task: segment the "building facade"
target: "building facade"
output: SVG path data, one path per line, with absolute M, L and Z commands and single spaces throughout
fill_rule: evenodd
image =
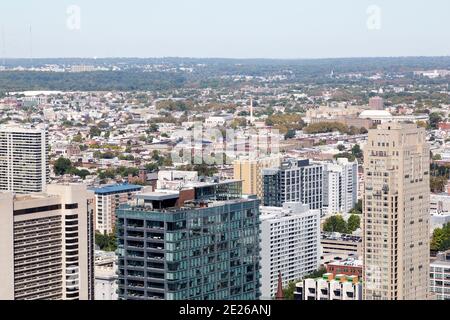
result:
M 278 277 L 281 272 L 283 287 L 285 287 L 292 281 L 297 280 L 315 271 L 319 268 L 320 256 L 320 210 L 310 210 L 308 205 L 304 205 L 300 203 L 285 203 L 283 208 L 273 207 L 261 207 L 260 225 L 261 231 L 261 289 L 262 299 L 270 299 L 274 297 L 277 291 L 278 285 Z
M 113 252 L 95 251 L 95 296 L 94 300 L 109 300 L 118 300 L 118 287 L 117 264 L 117 255 Z
M 291 159 L 282 163 L 279 168 L 263 169 L 263 180 L 264 190 L 263 205 L 271 207 L 282 207 L 285 202 L 300 202 L 304 204 L 309 204 L 311 210 L 322 210 L 323 204 L 323 165 L 311 163 L 308 159 L 304 160 L 299 160 Z
M 358 164 L 356 160 L 354 162 L 350 162 L 345 158 L 340 158 L 332 163 L 325 163 L 323 175 L 324 177 L 324 198 L 323 208 L 324 214 L 329 214 L 329 215 L 341 213 L 342 215 L 350 212 L 356 204 L 358 200 Z
M 17 193 L 23 193 L 44 192 L 49 179 L 50 173 L 48 159 L 48 134 L 45 129 L 5 126 L 0 129 L 0 191 L 11 191 Z
M 450 196 L 447 192 L 442 194 L 430 194 L 430 203 L 431 225 L 431 231 L 437 228 L 442 228 L 445 224 L 450 223 Z
M 373 110 L 384 110 L 384 99 L 378 96 L 377 96 L 369 99 L 369 108 Z
M 364 298 L 368 300 L 416 300 L 427 299 L 429 284 L 429 217 L 430 190 L 429 183 L 429 147 L 426 141 L 425 129 L 419 128 L 415 124 L 401 123 L 385 123 L 370 131 L 367 143 L 364 150 L 364 177 L 365 185 L 363 207 L 363 270 Z
M 362 286 L 357 277 L 358 276 L 335 275 L 328 273 L 321 278 L 315 279 L 306 279 L 301 282 L 296 284 L 296 288 L 294 294 L 294 300 L 340 300 L 347 301 L 362 300 Z
M 118 236 L 119 299 L 146 300 L 155 299 L 178 300 L 256 300 L 260 298 L 259 259 L 259 200 L 253 197 L 242 197 L 241 192 L 241 181 L 224 182 L 200 183 L 184 190 L 167 192 L 163 191 L 139 194 L 134 205 L 122 205 L 118 211 Z
M 118 184 L 116 185 L 109 185 L 99 188 L 93 189 L 95 196 L 95 230 L 105 234 L 112 234 L 116 223 L 116 218 L 115 213 L 117 208 L 122 204 L 132 200 L 134 195 L 141 191 L 142 186 L 127 184 Z
M 348 259 L 340 261 L 335 261 L 329 262 L 326 266 L 327 273 L 331 273 L 335 275 L 339 275 L 339 274 L 351 276 L 357 276 L 358 278 L 362 278 L 362 273 L 363 265 L 362 267 L 362 262 L 363 261 L 352 258 L 348 258 Z
M 11 192 L 0 193 L 0 254 L 2 258 L 0 262 L 0 300 L 86 300 L 93 299 L 93 232 L 92 222 L 93 210 L 93 196 L 83 185 L 48 185 L 46 194 L 40 193 L 14 196 Z
M 244 194 L 257 195 L 259 199 L 263 199 L 263 179 L 262 170 L 266 168 L 271 168 L 280 166 L 281 160 L 281 156 L 277 155 L 272 155 L 270 156 L 254 159 L 249 158 L 251 157 L 242 157 L 234 161 L 233 165 L 234 173 L 234 179 L 238 180 L 242 180 L 242 189 Z
M 433 296 L 438 300 L 450 300 L 450 250 L 445 252 L 439 253 L 436 259 L 431 263 L 430 268 L 430 291 Z
M 321 246 L 322 254 L 340 254 L 348 256 L 355 256 L 357 257 L 362 255 L 362 240 L 361 236 L 336 233 L 322 232 L 321 237 Z

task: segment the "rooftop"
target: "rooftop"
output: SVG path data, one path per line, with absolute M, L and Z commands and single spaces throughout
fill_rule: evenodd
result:
M 329 263 L 328 264 L 328 265 L 339 266 L 343 266 L 358 267 L 362 267 L 363 265 L 363 261 L 361 260 L 356 259 L 352 258 L 348 258 L 348 259 L 340 261 L 333 261 Z
M 140 190 L 144 187 L 138 185 L 126 184 L 116 184 L 112 185 L 109 185 L 98 188 L 90 189 L 92 190 L 97 194 L 101 194 L 116 193 L 120 192 L 135 191 Z
M 362 238 L 359 236 L 344 234 L 339 233 L 335 232 L 334 233 L 322 232 L 321 235 L 321 240 L 330 240 L 341 241 L 358 242 L 362 242 Z

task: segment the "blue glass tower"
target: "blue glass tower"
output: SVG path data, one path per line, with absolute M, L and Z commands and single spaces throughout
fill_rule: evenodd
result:
M 260 298 L 259 223 L 259 200 L 255 198 L 246 198 L 241 195 L 241 181 L 216 182 L 208 183 L 200 183 L 189 189 L 178 191 L 156 192 L 139 195 L 135 204 L 122 206 L 117 212 L 118 223 L 117 227 L 119 246 L 119 299 L 209 300 L 256 300 Z

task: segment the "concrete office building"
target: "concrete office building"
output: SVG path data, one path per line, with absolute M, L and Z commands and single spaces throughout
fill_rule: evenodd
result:
M 180 191 L 162 190 L 137 195 L 134 204 L 122 205 L 117 212 L 118 220 L 117 228 L 118 236 L 119 299 L 144 300 L 156 299 L 177 300 L 235 300 L 258 300 L 260 296 L 259 257 L 259 209 L 260 201 L 253 196 L 248 197 L 242 196 L 241 182 L 233 180 L 225 181 L 208 181 L 191 183 Z
M 323 165 L 311 163 L 308 159 L 303 160 L 289 159 L 281 164 L 280 167 L 263 170 L 263 177 L 264 191 L 263 206 L 282 207 L 285 202 L 300 202 L 304 204 L 309 204 L 311 210 L 322 210 L 323 204 Z
M 116 222 L 116 209 L 122 204 L 132 200 L 134 195 L 141 191 L 142 186 L 127 184 L 118 184 L 114 185 L 109 185 L 94 189 L 93 190 L 95 194 L 95 230 L 96 230 L 102 233 L 110 234 L 113 232 Z
M 0 129 L 0 191 L 11 191 L 17 193 L 23 193 L 44 192 L 49 179 L 50 171 L 48 161 L 48 134 L 45 129 L 33 128 L 28 128 L 16 126 L 2 126 Z
M 262 170 L 266 168 L 271 168 L 280 166 L 281 160 L 281 155 L 270 155 L 270 156 L 259 158 L 242 157 L 234 161 L 234 179 L 238 180 L 242 180 L 242 189 L 244 194 L 257 195 L 259 199 L 263 199 L 263 179 Z
M 326 273 L 322 278 L 312 279 L 306 279 L 296 284 L 296 288 L 294 294 L 294 300 L 340 300 L 347 301 L 362 300 L 362 285 L 357 276 L 335 275 L 331 273 Z
M 322 254 L 332 254 L 350 256 L 355 256 L 357 257 L 362 255 L 362 239 L 360 236 L 343 234 L 339 233 L 322 232 L 321 237 L 321 246 Z
M 370 131 L 367 144 L 364 149 L 364 175 L 365 186 L 363 208 L 363 270 L 364 298 L 368 300 L 419 300 L 428 298 L 429 278 L 429 204 L 430 198 L 429 175 L 429 147 L 426 141 L 425 129 L 419 128 L 415 124 L 403 123 L 385 123 Z
M 438 300 L 450 300 L 450 250 L 448 251 L 439 253 L 435 260 L 431 262 L 430 269 L 430 291 L 433 296 Z
M 0 193 L 0 271 L 0 300 L 55 300 L 59 299 L 68 300 L 84 300 L 93 299 L 93 265 L 93 195 L 82 185 L 47 185 L 47 193 L 38 193 L 23 195 L 15 195 L 10 192 Z
M 324 213 L 329 215 L 341 213 L 342 215 L 350 212 L 356 204 L 358 200 L 358 164 L 356 160 L 354 162 L 350 162 L 345 158 L 340 158 L 332 163 L 325 163 L 323 172 L 324 180 L 323 188 L 324 186 L 324 199 L 323 208 Z
M 280 272 L 284 288 L 292 281 L 300 279 L 309 274 L 315 271 L 319 268 L 320 253 L 320 210 L 310 210 L 308 205 L 304 205 L 300 203 L 284 203 L 283 208 L 275 207 L 261 207 L 260 225 L 261 233 L 261 289 L 262 299 L 272 299 L 276 294 L 278 287 L 278 279 Z

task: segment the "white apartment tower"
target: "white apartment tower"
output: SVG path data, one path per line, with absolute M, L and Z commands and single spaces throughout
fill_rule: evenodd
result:
M 324 167 L 324 213 L 329 215 L 341 213 L 342 214 L 349 213 L 358 201 L 358 165 L 357 161 L 351 162 L 344 158 L 340 158 L 332 163 L 326 163 Z
M 47 193 L 17 194 L 10 192 L 0 193 L 0 294 L 0 300 L 88 300 L 93 299 L 94 289 L 94 272 L 93 250 L 94 246 L 93 231 L 93 193 L 87 191 L 84 185 L 48 185 Z
M 418 128 L 416 124 L 398 123 L 385 123 L 370 131 L 367 144 L 364 150 L 364 174 L 365 184 L 363 208 L 363 295 L 365 300 L 419 300 L 428 298 L 429 278 L 429 203 L 430 198 L 429 175 L 429 147 L 426 141 L 426 134 L 424 128 Z
M 50 172 L 48 162 L 48 134 L 45 129 L 20 127 L 16 126 L 6 126 L 0 128 L 0 191 L 11 191 L 17 193 L 23 193 L 44 192 L 49 179 Z
M 309 205 L 305 205 L 300 203 L 285 203 L 282 208 L 278 207 L 261 207 L 260 221 L 261 237 L 261 295 L 262 299 L 270 299 L 274 297 L 277 291 L 279 273 L 281 273 L 283 286 L 287 286 L 289 282 L 300 279 L 304 276 L 318 269 L 320 260 L 320 210 L 310 210 Z

